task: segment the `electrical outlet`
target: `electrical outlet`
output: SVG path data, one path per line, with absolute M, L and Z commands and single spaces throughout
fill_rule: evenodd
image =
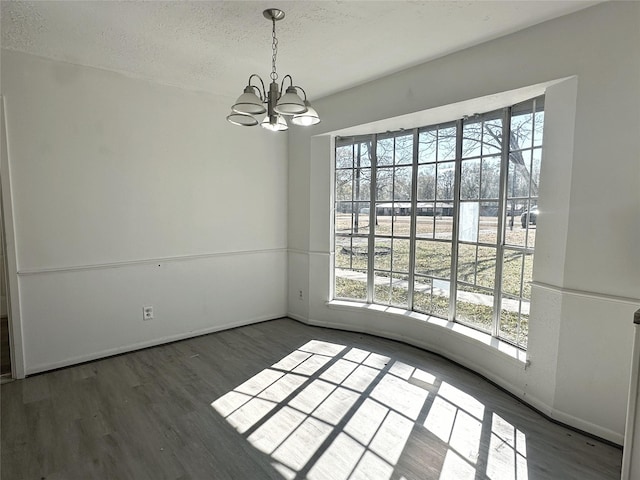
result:
M 301 290 L 299 290 L 299 300 L 303 300 L 303 291 Z
M 154 319 L 154 315 L 153 308 L 152 306 L 144 306 L 143 309 L 143 320 L 150 320 Z

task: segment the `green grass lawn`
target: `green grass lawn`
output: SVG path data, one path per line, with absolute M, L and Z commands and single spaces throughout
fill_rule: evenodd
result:
M 450 299 L 437 287 L 451 277 L 451 245 L 452 219 L 446 218 L 421 217 L 417 225 L 413 310 L 448 319 Z M 458 292 L 456 306 L 456 320 L 478 329 L 490 332 L 493 318 L 492 302 L 496 271 L 496 247 L 459 243 L 457 272 Z M 375 276 L 374 303 L 408 308 L 408 275 L 410 260 L 409 239 L 376 238 L 374 261 Z M 366 300 L 366 281 L 368 242 L 368 216 L 362 215 L 358 223 L 360 237 L 336 237 L 335 267 L 339 269 L 361 271 L 360 278 L 336 277 L 335 290 L 337 298 Z M 507 226 L 502 277 L 502 294 L 504 299 L 530 299 L 533 256 L 509 249 L 509 245 L 519 246 L 532 245 L 535 240 L 535 228 L 523 229 L 516 223 L 512 229 Z M 509 341 L 525 347 L 528 327 L 528 311 L 518 314 L 517 303 L 507 301 L 500 313 L 499 335 Z M 391 217 L 380 217 L 375 234 L 409 235 L 409 217 L 395 217 L 397 221 L 391 222 Z M 497 217 L 483 217 L 480 222 L 479 241 L 496 244 Z M 352 217 L 348 214 L 337 217 L 336 231 L 347 229 Z

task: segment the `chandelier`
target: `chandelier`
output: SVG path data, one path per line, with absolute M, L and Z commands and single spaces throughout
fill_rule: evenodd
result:
M 302 126 L 314 125 L 320 122 L 319 116 L 306 97 L 306 93 L 303 88 L 294 84 L 291 75 L 285 75 L 279 87 L 276 63 L 278 41 L 275 28 L 276 21 L 282 20 L 286 14 L 281 10 L 273 8 L 264 10 L 263 15 L 272 22 L 272 69 L 270 74 L 271 82 L 267 91 L 261 76 L 252 73 L 243 92 L 232 107 L 232 112 L 227 116 L 227 120 L 234 125 L 247 126 L 254 126 L 260 123 L 263 128 L 273 131 L 284 131 L 289 128 L 284 116 L 291 116 L 290 121 L 294 124 Z M 260 122 L 256 117 L 266 112 L 266 117 Z M 290 85 L 283 91 L 287 79 Z M 304 98 L 299 97 L 298 90 L 302 92 Z

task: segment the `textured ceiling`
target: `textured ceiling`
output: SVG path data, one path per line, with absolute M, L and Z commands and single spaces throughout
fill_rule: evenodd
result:
M 444 55 L 598 3 L 594 1 L 326 1 L 51 1 L 27 2 L 1 0 L 2 47 L 69 62 L 116 71 L 166 84 L 233 97 L 239 95 L 250 73 L 259 73 L 267 82 L 271 66 L 271 24 L 261 15 L 264 8 L 275 7 L 285 10 L 286 18 L 276 24 L 279 47 L 277 67 L 280 77 L 291 73 L 296 84 L 302 85 L 312 100 Z

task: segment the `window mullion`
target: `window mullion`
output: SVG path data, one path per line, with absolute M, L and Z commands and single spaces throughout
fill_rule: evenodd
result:
M 413 308 L 467 324 L 526 350 L 529 317 L 531 268 L 533 261 L 535 228 L 525 225 L 522 232 L 512 224 L 516 210 L 528 212 L 537 199 L 542 143 L 537 137 L 544 121 L 544 113 L 537 116 L 537 109 L 543 107 L 544 96 L 481 115 L 479 124 L 482 134 L 478 139 L 475 125 L 467 125 L 466 117 L 445 124 L 353 137 L 334 137 L 333 142 L 333 186 L 330 197 L 332 204 L 332 274 L 331 297 L 358 300 L 373 304 L 377 294 L 376 279 L 381 283 L 389 277 L 384 290 L 390 292 L 387 299 L 377 298 L 380 303 L 392 305 L 393 296 L 394 258 L 400 251 L 402 261 L 396 266 L 399 283 L 406 278 L 407 309 L 413 312 Z M 425 180 L 425 203 L 434 181 L 434 197 L 421 213 L 428 215 L 431 207 L 433 217 L 425 229 L 425 252 L 417 241 L 418 230 L 422 231 L 422 218 L 418 224 L 418 209 L 421 173 Z M 435 154 L 428 143 L 422 172 L 420 139 L 422 129 L 435 134 Z M 449 262 L 448 308 L 443 311 L 439 301 L 446 301 L 447 292 L 435 291 L 434 283 L 441 289 L 447 274 L 439 269 Z M 431 301 L 426 294 L 423 303 L 421 281 L 417 293 L 415 281 L 424 278 L 431 284 Z M 482 203 L 491 208 L 484 211 L 485 215 L 492 216 L 497 202 L 497 219 L 481 224 Z M 478 262 L 494 261 L 489 249 L 495 249 L 495 269 L 490 264 L 480 275 Z M 435 225 L 440 200 L 441 215 L 453 215 L 452 220 Z M 382 229 L 376 227 L 378 203 L 384 205 Z M 376 250 L 390 242 L 389 257 L 376 257 Z M 466 146 L 465 128 L 470 128 L 469 155 L 463 158 Z M 409 234 L 406 236 L 406 203 L 407 199 L 409 204 Z M 408 141 L 413 138 L 412 159 L 408 162 Z M 460 213 L 467 220 L 467 203 L 469 207 L 468 235 Z M 467 297 L 464 292 L 478 292 L 483 298 Z M 429 263 L 424 273 L 416 271 L 423 262 Z M 430 267 L 432 254 L 437 254 L 438 262 Z M 377 183 L 379 167 L 383 181 L 379 189 Z M 406 239 L 409 243 L 408 258 L 405 264 Z M 368 201 L 368 227 L 364 215 Z M 391 216 L 390 233 L 384 233 L 389 228 L 387 214 Z M 477 240 L 473 241 L 472 227 L 476 228 Z M 502 120 L 500 140 L 496 130 Z M 481 189 L 476 201 L 474 193 L 475 188 Z M 390 193 L 390 212 L 385 200 Z M 386 152 L 392 148 L 391 164 Z M 365 181 L 370 181 L 368 199 Z M 376 275 L 375 267 L 380 267 L 381 276 Z M 483 149 L 477 156 L 478 141 Z M 411 185 L 407 193 L 406 181 L 410 179 Z M 486 277 L 492 269 L 495 278 Z M 515 271 L 519 262 L 520 278 Z M 403 218 L 399 230 L 396 221 Z M 491 140 L 498 140 L 495 150 Z M 518 173 L 512 179 L 514 166 Z M 450 149 L 455 137 L 454 152 Z M 378 153 L 384 158 L 378 163 Z M 497 227 L 495 237 L 491 230 Z M 393 248 L 396 239 L 398 251 Z
M 367 303 L 373 303 L 374 293 L 374 285 L 375 277 L 374 273 L 375 243 L 375 228 L 377 215 L 376 206 L 376 196 L 377 164 L 377 135 L 370 135 L 371 182 L 370 180 L 370 197 L 369 220 L 369 227 L 367 255 Z
M 511 120 L 511 107 L 503 109 L 502 139 L 503 138 L 502 146 L 500 176 L 499 207 L 496 264 L 494 287 L 494 298 L 493 313 L 492 336 L 497 337 L 499 333 L 499 328 L 501 305 L 502 278 L 504 251 L 504 221 L 506 217 L 508 178 L 510 148 Z
M 452 240 L 451 251 L 450 293 L 449 316 L 449 321 L 454 321 L 456 314 L 457 282 L 458 247 L 460 202 L 462 149 L 463 131 L 463 120 L 456 120 L 456 148 L 454 177 L 453 210 Z
M 411 202 L 410 235 L 409 265 L 408 280 L 408 309 L 413 311 L 414 276 L 415 266 L 416 231 L 417 225 L 417 221 L 416 217 L 417 213 L 418 166 L 418 150 L 419 146 L 418 129 L 416 128 L 413 133 L 413 147 L 412 170 Z
M 360 151 L 359 144 L 354 143 L 352 147 L 352 154 L 353 162 L 351 168 L 351 224 L 350 247 L 350 252 L 351 250 L 349 268 L 353 270 L 354 242 L 354 234 L 358 233 L 357 229 L 359 217 L 357 207 L 357 198 L 355 178 L 357 168 L 355 162 L 358 158 L 358 166 L 360 161 L 359 159 Z
M 524 285 L 524 271 L 526 260 L 526 254 L 522 256 L 520 268 L 520 284 L 519 289 L 518 316 L 518 320 L 516 336 L 516 343 L 519 344 L 520 342 L 521 328 L 522 318 L 521 320 L 522 310 L 523 287 Z

